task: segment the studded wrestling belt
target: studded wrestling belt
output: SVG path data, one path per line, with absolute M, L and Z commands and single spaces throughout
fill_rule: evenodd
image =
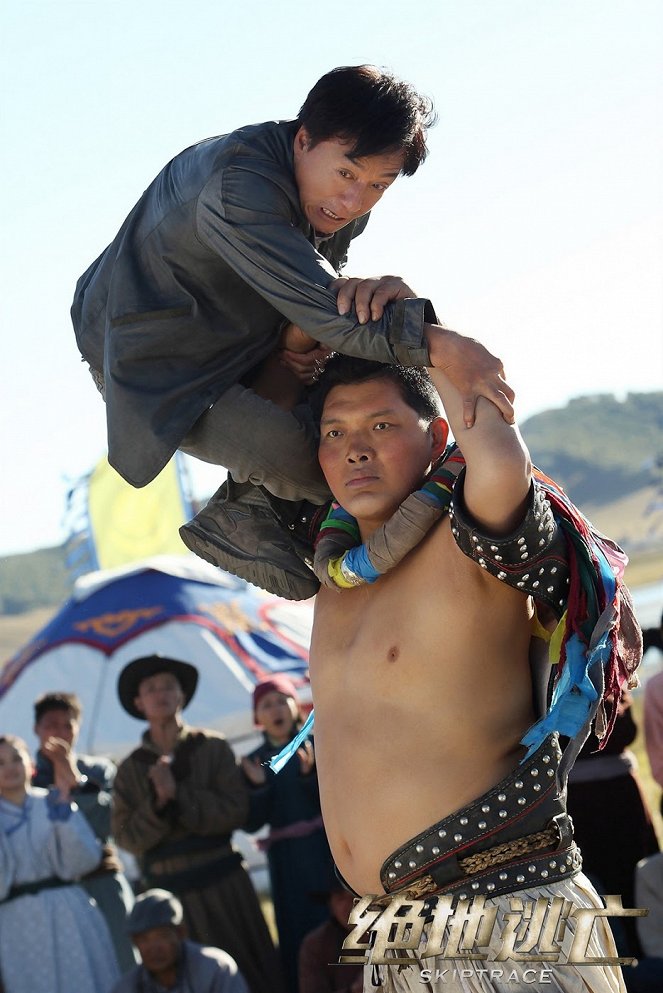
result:
M 397 891 L 417 900 L 433 894 L 456 893 L 462 898 L 478 895 L 495 896 L 568 878 L 578 872 L 582 865 L 580 853 L 573 841 L 573 824 L 566 810 L 566 794 L 559 784 L 558 771 L 561 754 L 557 734 L 550 735 L 530 758 L 488 792 L 464 808 L 450 815 L 418 835 L 391 855 L 381 867 L 381 881 L 389 900 Z

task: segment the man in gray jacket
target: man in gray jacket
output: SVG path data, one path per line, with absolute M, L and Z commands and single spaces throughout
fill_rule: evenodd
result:
M 267 122 L 199 143 L 176 156 L 153 181 L 125 221 L 114 241 L 79 279 L 71 312 L 79 346 L 107 400 L 109 462 L 133 486 L 143 486 L 154 478 L 178 447 L 204 460 L 227 467 L 236 486 L 224 486 L 181 535 L 190 548 L 215 563 L 285 597 L 300 598 L 314 594 L 318 584 L 305 562 L 307 512 L 289 501 L 325 502 L 330 497 L 317 465 L 313 430 L 291 389 L 280 386 L 275 354 L 283 330 L 293 324 L 304 331 L 303 342 L 390 363 L 443 366 L 467 400 L 467 421 L 471 424 L 477 395 L 487 395 L 511 420 L 510 393 L 501 377 L 502 365 L 477 343 L 438 326 L 432 306 L 395 277 L 345 282 L 337 283 L 351 240 L 364 230 L 369 212 L 399 175 L 412 175 L 426 156 L 426 131 L 433 119 L 431 104 L 409 85 L 370 65 L 335 69 L 316 83 L 294 121 Z
M 164 990 L 171 990 L 175 993 L 248 993 L 248 987 L 233 958 L 226 952 L 216 947 L 206 946 L 187 940 L 183 922 L 183 909 L 179 900 L 171 893 L 162 889 L 150 889 L 139 896 L 127 921 L 127 929 L 140 954 L 142 964 L 128 971 L 113 988 L 112 993 L 160 993 Z

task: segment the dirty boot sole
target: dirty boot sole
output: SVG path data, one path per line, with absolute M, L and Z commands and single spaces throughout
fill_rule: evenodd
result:
M 188 549 L 204 560 L 269 592 L 286 599 L 300 601 L 316 595 L 320 585 L 314 574 L 304 563 L 300 562 L 294 550 L 289 557 L 294 565 L 300 567 L 296 572 L 273 564 L 268 558 L 246 554 L 232 545 L 226 544 L 220 536 L 212 536 L 193 521 L 179 528 L 180 537 Z

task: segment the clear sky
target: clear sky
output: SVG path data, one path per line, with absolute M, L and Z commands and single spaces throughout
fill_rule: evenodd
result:
M 663 386 L 663 66 L 663 5 L 657 0 L 415 0 L 408 4 L 371 0 L 335 5 L 299 0 L 243 0 L 7 0 L 0 15 L 2 68 L 2 301 L 1 424 L 3 514 L 0 519 L 0 556 L 60 542 L 67 483 L 88 471 L 105 452 L 104 407 L 77 353 L 68 310 L 77 277 L 107 245 L 144 188 L 170 157 L 200 139 L 260 120 L 293 117 L 315 79 L 336 65 L 370 62 L 389 67 L 435 99 L 440 121 L 430 137 L 431 156 L 414 178 L 399 180 L 384 198 L 352 252 L 346 273 L 367 275 L 396 272 L 434 302 L 439 315 L 452 327 L 478 337 L 504 360 L 509 380 L 517 391 L 519 419 L 583 393 L 649 391 Z M 216 478 L 208 472 L 197 477 L 197 485 L 211 492 Z

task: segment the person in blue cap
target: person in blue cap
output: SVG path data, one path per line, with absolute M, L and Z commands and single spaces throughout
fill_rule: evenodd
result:
M 248 993 L 248 987 L 233 958 L 223 950 L 198 944 L 187 939 L 183 918 L 182 904 L 173 894 L 166 890 L 155 888 L 147 891 L 138 897 L 127 921 L 127 930 L 140 955 L 142 964 L 131 969 L 114 987 L 112 993 L 161 993 L 165 990 L 180 993 Z

